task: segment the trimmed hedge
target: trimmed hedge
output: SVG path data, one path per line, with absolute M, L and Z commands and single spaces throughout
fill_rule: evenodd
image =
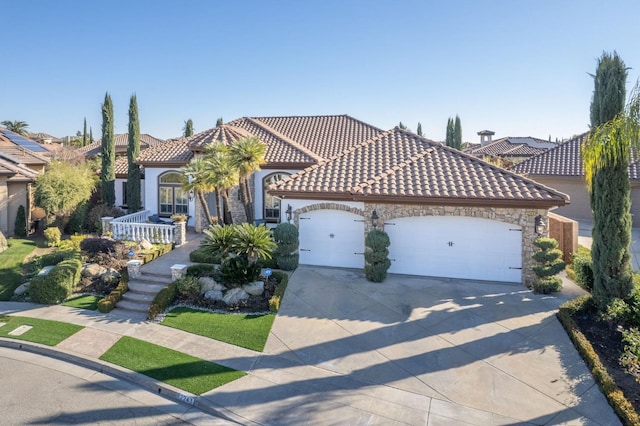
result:
M 107 313 L 113 310 L 116 304 L 121 300 L 123 295 L 128 291 L 128 284 L 126 280 L 121 280 L 115 289 L 113 290 L 106 296 L 98 302 L 98 311 L 102 313 Z
M 212 252 L 211 248 L 205 247 L 200 247 L 189 254 L 190 261 L 196 263 L 200 263 L 221 264 L 221 257 Z
M 178 293 L 177 289 L 176 282 L 174 281 L 166 287 L 161 290 L 154 298 L 149 309 L 148 318 L 149 320 L 153 320 L 157 315 L 161 313 L 170 306 L 170 305 L 176 298 Z
M 37 303 L 48 304 L 55 304 L 60 303 L 66 299 L 72 294 L 75 287 L 81 278 L 82 263 L 78 256 L 59 262 L 46 276 L 37 276 L 32 278 L 28 293 L 31 300 Z
M 205 264 L 198 264 L 187 267 L 186 272 L 186 276 L 197 277 L 208 276 L 213 277 L 216 270 L 216 265 L 204 263 Z
M 38 258 L 37 261 L 40 267 L 56 265 L 65 260 L 78 256 L 78 253 L 74 251 L 64 250 L 59 250 L 54 252 L 43 255 Z
M 590 250 L 580 245 L 577 252 L 572 255 L 571 268 L 577 284 L 584 289 L 590 292 L 592 291 L 594 278 L 593 279 L 592 259 Z
M 278 283 L 275 288 L 273 296 L 270 298 L 269 303 L 270 310 L 273 312 L 278 312 L 280 307 L 281 301 L 283 297 L 288 283 L 289 277 L 285 272 L 274 271 L 272 276 Z
M 576 348 L 591 371 L 601 390 L 608 400 L 610 404 L 625 425 L 636 425 L 640 424 L 640 419 L 633 406 L 626 398 L 613 379 L 609 374 L 589 341 L 579 329 L 572 317 L 576 313 L 589 308 L 595 305 L 591 295 L 585 295 L 565 303 L 560 306 L 557 316 Z

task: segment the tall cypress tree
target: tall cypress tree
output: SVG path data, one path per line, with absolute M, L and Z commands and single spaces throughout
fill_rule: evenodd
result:
M 418 136 L 423 136 L 422 127 L 421 123 L 419 122 L 418 121 L 417 128 L 416 132 Z
M 135 94 L 131 96 L 129 110 L 128 146 L 127 153 L 128 163 L 127 186 L 127 204 L 129 213 L 133 213 L 142 209 L 141 196 L 141 177 L 139 165 L 134 163 L 140 152 L 140 130 L 138 112 L 137 98 Z
M 462 148 L 462 136 L 461 121 L 458 115 L 456 115 L 454 126 L 454 145 L 453 145 L 456 149 L 461 150 Z
M 191 119 L 187 119 L 189 120 L 185 121 L 185 125 L 183 129 L 183 133 L 184 137 L 189 137 L 193 135 L 194 133 L 193 123 Z
M 92 131 L 92 127 L 90 127 L 89 140 L 89 144 L 90 144 L 94 142 Z
M 454 122 L 452 118 L 449 118 L 447 122 L 446 135 L 445 144 L 450 147 L 454 147 Z
M 224 124 L 223 119 L 222 117 L 221 117 L 216 120 L 216 127 L 218 127 Z
M 87 128 L 86 117 L 84 118 L 84 122 L 83 135 L 82 146 L 86 146 L 88 144 L 87 139 Z
M 111 98 L 107 91 L 102 108 L 102 139 L 101 143 L 102 159 L 101 179 L 102 199 L 104 203 L 110 206 L 115 206 L 115 144 L 114 133 L 113 110 L 113 106 Z
M 594 280 L 593 296 L 602 310 L 614 298 L 628 299 L 633 287 L 630 263 L 629 245 L 631 240 L 630 187 L 628 172 L 628 162 L 622 159 L 628 156 L 618 154 L 619 150 L 629 141 L 621 141 L 616 137 L 604 139 L 600 142 L 606 144 L 603 151 L 615 154 L 605 154 L 605 160 L 595 167 L 591 180 L 591 206 L 593 214 L 592 253 Z M 596 72 L 594 76 L 594 89 L 591 107 L 591 128 L 592 138 L 599 128 L 617 117 L 624 109 L 627 69 L 615 51 L 613 55 L 605 53 L 599 58 Z

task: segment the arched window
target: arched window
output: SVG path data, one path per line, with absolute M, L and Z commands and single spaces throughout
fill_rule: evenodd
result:
M 188 215 L 188 192 L 182 189 L 182 185 L 186 180 L 183 174 L 178 172 L 167 172 L 159 176 L 158 181 L 158 197 L 159 203 L 158 214 L 161 216 L 170 216 L 174 214 L 184 214 Z
M 277 198 L 267 193 L 266 190 L 269 185 L 286 178 L 291 175 L 288 173 L 278 172 L 266 176 L 263 180 L 264 219 L 269 223 L 278 223 L 280 218 L 280 199 Z

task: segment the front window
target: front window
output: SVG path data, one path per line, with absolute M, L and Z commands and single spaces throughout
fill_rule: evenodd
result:
M 158 189 L 159 187 L 159 215 L 167 217 L 176 214 L 184 214 L 188 215 L 188 192 L 182 189 L 182 185 L 186 180 L 183 174 L 176 172 L 170 172 L 160 175 Z
M 277 198 L 267 193 L 266 190 L 268 186 L 276 182 L 286 178 L 290 175 L 287 173 L 277 172 L 279 173 L 274 173 L 267 176 L 263 179 L 264 197 L 264 219 L 269 223 L 278 223 L 280 216 L 280 199 Z

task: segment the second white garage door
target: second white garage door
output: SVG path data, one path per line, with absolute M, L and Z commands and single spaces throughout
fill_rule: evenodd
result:
M 460 216 L 425 216 L 402 218 L 388 221 L 385 225 L 385 229 L 391 241 L 389 257 L 392 261 L 389 273 L 513 282 L 521 282 L 522 252 L 522 232 L 519 226 L 486 219 Z
M 299 220 L 299 242 L 300 264 L 356 268 L 364 268 L 364 217 L 349 212 L 334 210 L 316 210 L 300 215 Z

